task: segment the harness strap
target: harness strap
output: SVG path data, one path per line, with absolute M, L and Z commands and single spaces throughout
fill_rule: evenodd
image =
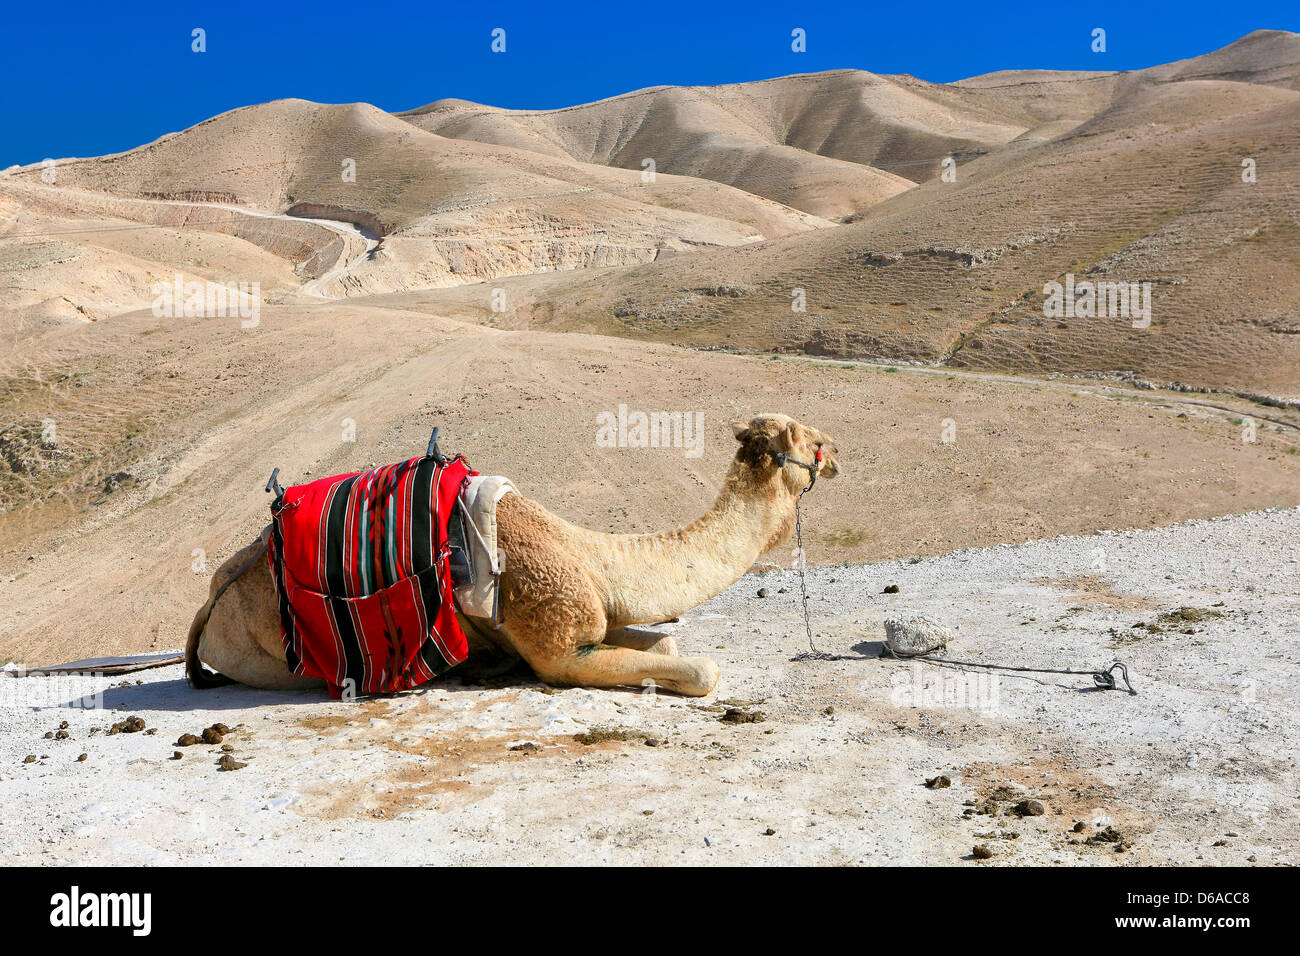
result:
M 810 481 L 803 491 L 806 492 L 814 486 L 823 454 L 819 448 L 816 453 L 816 464 L 810 464 L 794 458 L 783 452 L 771 452 L 774 460 L 779 468 L 783 468 L 789 463 L 808 470 Z

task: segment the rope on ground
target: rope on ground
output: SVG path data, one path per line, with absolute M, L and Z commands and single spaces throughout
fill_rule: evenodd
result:
M 1114 672 L 1118 670 L 1129 694 L 1136 696 L 1137 692 L 1131 683 L 1126 664 L 1117 660 L 1104 670 L 1053 669 L 957 660 L 928 654 L 900 655 L 887 645 L 877 657 L 859 654 L 849 655 L 828 653 L 820 650 L 815 643 L 812 630 L 802 536 L 801 505 L 802 491 L 796 502 L 796 538 L 798 550 L 797 570 L 799 574 L 802 608 L 809 650 L 797 653 L 791 660 L 796 662 L 809 661 L 875 660 L 887 658 L 898 660 L 918 660 L 940 665 L 961 666 L 1022 673 L 1090 675 L 1098 689 L 1107 690 L 1118 689 Z

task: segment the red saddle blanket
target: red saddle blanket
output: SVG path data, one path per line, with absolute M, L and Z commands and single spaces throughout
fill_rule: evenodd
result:
M 425 683 L 466 658 L 467 642 L 454 613 L 448 532 L 461 486 L 472 472 L 464 461 L 423 456 L 362 473 L 336 476 L 286 488 L 272 505 L 273 526 L 268 555 L 277 591 L 286 659 L 294 674 L 325 679 L 332 695 L 396 692 Z

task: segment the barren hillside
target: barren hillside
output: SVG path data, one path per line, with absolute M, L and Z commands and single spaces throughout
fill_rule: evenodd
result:
M 1117 79 L 1106 107 L 1048 140 L 1027 137 L 958 167 L 954 183 L 935 178 L 873 207 L 858 221 L 833 230 L 588 277 L 575 274 L 557 282 L 520 281 L 520 319 L 549 328 L 588 329 L 690 345 L 786 351 L 1030 372 L 1134 372 L 1142 378 L 1300 398 L 1300 315 L 1295 306 L 1300 288 L 1300 94 L 1287 88 L 1219 79 L 1165 80 L 1137 73 Z M 1150 327 L 1134 328 L 1129 316 L 1051 318 L 1045 314 L 1043 286 L 1068 274 L 1092 282 L 1150 283 Z M 796 289 L 804 290 L 806 312 L 791 310 Z M 1243 181 L 1244 161 L 1252 163 L 1253 182 Z

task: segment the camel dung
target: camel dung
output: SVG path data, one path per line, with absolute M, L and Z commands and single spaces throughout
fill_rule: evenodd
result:
M 79 762 L 85 762 L 88 758 L 88 753 L 81 753 L 76 760 Z
M 590 745 L 610 741 L 620 741 L 639 740 L 646 743 L 655 738 L 643 731 L 630 728 L 622 728 L 596 727 L 573 736 L 574 740 L 584 745 Z
M 1110 843 L 1119 844 L 1123 843 L 1123 837 L 1120 831 L 1112 826 L 1107 827 L 1088 837 L 1084 842 L 1089 845 L 1094 845 Z
M 991 859 L 994 855 L 993 850 L 988 846 L 984 844 L 979 844 L 972 847 L 972 855 L 975 859 L 980 860 Z
M 719 718 L 721 722 L 734 724 L 753 723 L 765 721 L 765 714 L 761 711 L 757 710 L 747 711 L 732 707 L 726 710 Z
M 942 789 L 951 787 L 951 781 L 949 777 L 945 775 L 938 775 L 931 778 L 927 778 L 925 782 L 925 786 L 930 789 Z
M 213 727 L 208 727 L 203 730 L 201 737 L 202 743 L 214 745 L 221 744 L 224 736 Z
M 176 746 L 185 747 L 196 745 L 201 742 L 200 738 L 192 734 L 187 733 L 180 736 L 176 742 Z
M 233 771 L 246 767 L 248 763 L 238 761 L 228 754 L 222 756 L 218 762 L 218 765 L 221 771 Z
M 947 628 L 928 618 L 918 616 L 905 619 L 890 618 L 884 621 L 887 647 L 894 653 L 900 656 L 912 656 L 929 653 L 945 646 L 955 639 Z
M 133 733 L 145 730 L 146 726 L 145 721 L 141 718 L 137 716 L 130 716 L 124 721 L 117 722 L 112 725 L 107 732 L 109 735 L 120 733 Z
M 900 592 L 900 587 L 896 584 L 890 584 L 884 588 L 882 593 L 889 594 L 896 594 Z
M 1031 799 L 1020 800 L 1010 811 L 1017 816 L 1039 816 L 1045 814 L 1045 807 L 1040 801 Z

